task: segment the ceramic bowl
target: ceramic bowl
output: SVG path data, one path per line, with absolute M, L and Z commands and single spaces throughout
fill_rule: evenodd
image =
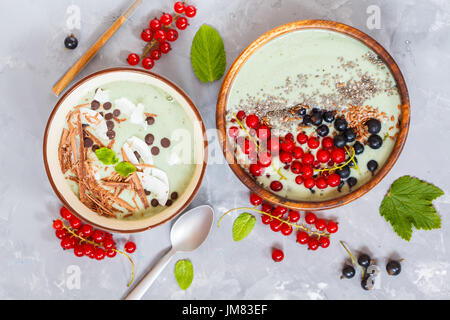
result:
M 138 232 L 158 226 L 174 218 L 192 201 L 200 186 L 206 166 L 207 156 L 207 144 L 204 123 L 196 107 L 190 98 L 176 85 L 170 81 L 156 74 L 141 70 L 129 68 L 113 68 L 97 72 L 86 77 L 75 84 L 59 99 L 50 116 L 45 131 L 43 148 L 44 162 L 49 180 L 55 192 L 65 206 L 74 214 L 86 222 L 103 229 L 116 232 Z M 77 105 L 81 97 L 89 91 L 102 86 L 108 82 L 119 81 L 135 81 L 153 85 L 163 90 L 172 96 L 184 109 L 194 125 L 194 136 L 193 141 L 195 168 L 191 179 L 186 189 L 173 204 L 157 214 L 146 218 L 131 220 L 121 220 L 98 215 L 83 204 L 70 188 L 60 168 L 58 156 L 59 141 L 66 121 L 66 116 L 73 106 Z

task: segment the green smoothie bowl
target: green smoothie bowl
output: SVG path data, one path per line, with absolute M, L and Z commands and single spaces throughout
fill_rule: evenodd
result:
M 132 68 L 113 68 L 97 72 L 86 77 L 69 89 L 58 101 L 49 118 L 45 132 L 43 150 L 45 167 L 50 182 L 57 196 L 71 212 L 86 222 L 109 231 L 124 232 L 139 232 L 162 224 L 174 218 L 191 202 L 200 187 L 207 161 L 207 142 L 203 120 L 191 99 L 174 83 L 156 74 Z

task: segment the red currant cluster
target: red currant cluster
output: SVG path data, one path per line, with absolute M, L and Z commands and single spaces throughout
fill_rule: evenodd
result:
M 261 206 L 262 217 L 261 218 L 264 225 L 269 225 L 272 231 L 281 233 L 286 236 L 292 235 L 294 228 L 297 232 L 296 235 L 297 243 L 304 245 L 308 245 L 309 250 L 317 250 L 319 247 L 326 248 L 330 245 L 330 235 L 336 233 L 338 230 L 338 224 L 334 221 L 318 218 L 313 212 L 306 212 L 304 218 L 304 223 L 300 223 L 301 214 L 297 211 L 280 206 L 275 207 L 268 203 L 264 203 L 261 197 L 252 193 L 250 196 L 250 203 L 255 206 Z
M 121 251 L 117 250 L 112 234 L 94 228 L 88 224 L 83 224 L 80 219 L 75 216 L 66 208 L 62 207 L 60 210 L 60 214 L 63 220 L 59 219 L 54 220 L 53 227 L 55 230 L 56 237 L 61 240 L 61 245 L 64 250 L 73 249 L 74 254 L 78 257 L 87 256 L 92 259 L 101 260 L 106 257 L 113 258 L 117 252 L 122 253 Z M 133 253 L 136 249 L 135 242 L 129 241 L 124 245 L 124 250 L 128 253 Z M 70 227 L 65 225 L 63 221 L 64 220 L 68 221 Z
M 230 122 L 234 123 L 238 121 L 238 125 L 230 126 L 227 134 L 234 139 L 244 154 L 246 154 L 251 162 L 249 169 L 250 174 L 256 177 L 263 175 L 266 167 L 270 166 L 274 158 L 278 156 L 284 170 L 289 170 L 296 175 L 295 182 L 309 189 L 317 188 L 322 189 L 329 187 L 339 187 L 342 182 L 339 170 L 352 161 L 349 150 L 336 147 L 332 137 L 328 136 L 321 138 L 316 135 L 309 136 L 302 132 L 298 133 L 296 137 L 290 132 L 283 137 L 273 136 L 270 127 L 259 119 L 258 115 L 252 114 L 247 115 L 241 109 Z M 276 192 L 283 190 L 282 181 L 275 180 L 270 183 L 270 188 Z M 280 178 L 284 178 L 279 170 Z
M 169 42 L 173 42 L 178 39 L 178 31 L 172 27 L 173 23 L 179 31 L 186 29 L 188 25 L 188 18 L 193 18 L 196 14 L 196 8 L 191 5 L 185 5 L 186 1 L 179 1 L 174 4 L 175 14 L 163 13 L 159 19 L 155 18 L 150 21 L 149 28 L 144 29 L 141 34 L 141 37 L 147 44 L 141 57 L 138 54 L 134 53 L 129 54 L 127 60 L 130 65 L 137 65 L 142 57 L 142 66 L 146 69 L 151 69 L 154 65 L 155 61 L 161 58 L 162 54 L 166 54 L 171 50 L 171 46 Z

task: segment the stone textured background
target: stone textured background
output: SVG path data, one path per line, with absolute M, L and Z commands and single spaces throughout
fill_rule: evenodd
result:
M 406 79 L 412 103 L 412 118 L 410 134 L 400 159 L 384 181 L 364 197 L 346 206 L 323 213 L 340 221 L 340 229 L 329 249 L 310 252 L 295 243 L 294 237 L 287 238 L 272 232 L 258 222 L 253 232 L 245 241 L 234 243 L 231 237 L 232 218 L 225 219 L 220 229 L 214 227 L 208 240 L 197 252 L 177 256 L 192 260 L 195 270 L 195 279 L 188 291 L 180 290 L 173 276 L 174 259 L 146 295 L 146 299 L 429 299 L 450 298 L 450 239 L 448 235 L 450 202 L 449 153 L 448 149 L 450 100 L 448 88 L 448 72 L 450 68 L 450 3 L 446 0 L 375 0 L 368 1 L 325 0 L 194 0 L 199 12 L 188 29 L 182 32 L 171 53 L 158 62 L 153 71 L 175 81 L 193 98 L 204 118 L 207 128 L 215 128 L 215 104 L 221 81 L 205 85 L 196 79 L 191 68 L 189 56 L 191 40 L 201 24 L 207 23 L 217 28 L 224 40 L 229 67 L 240 52 L 254 39 L 271 28 L 291 21 L 316 18 L 336 20 L 358 28 L 375 38 L 395 57 Z M 130 271 L 129 261 L 123 257 L 97 262 L 62 251 L 51 227 L 51 222 L 58 214 L 60 203 L 48 183 L 42 160 L 42 137 L 47 119 L 57 99 L 49 90 L 57 80 L 130 3 L 125 0 L 61 1 L 3 0 L 0 12 L 0 94 L 0 169 L 0 299 L 118 299 L 126 294 Z M 434 231 L 415 231 L 410 243 L 401 240 L 378 212 L 379 205 L 390 184 L 403 174 L 411 174 L 434 183 L 447 193 L 434 203 L 442 217 L 442 229 Z M 126 65 L 125 58 L 130 51 L 140 52 L 142 44 L 138 34 L 150 19 L 170 10 L 174 1 L 153 1 L 147 0 L 76 79 L 107 67 Z M 383 269 L 387 259 L 392 256 L 406 258 L 401 276 L 389 278 L 383 273 L 380 289 L 364 293 L 357 279 L 339 280 L 341 268 L 347 256 L 337 240 L 345 240 L 354 251 L 362 250 L 371 254 Z M 208 203 L 216 209 L 216 220 L 226 209 L 247 204 L 248 192 L 226 165 L 210 164 L 201 189 L 191 206 Z M 138 249 L 134 256 L 138 278 L 169 246 L 169 223 L 154 230 L 130 236 L 137 243 Z M 69 31 L 66 25 L 68 7 L 74 4 L 81 9 L 81 29 L 75 31 L 80 41 L 78 49 L 71 51 L 64 49 L 63 40 Z M 369 16 L 366 11 L 370 5 L 378 5 L 381 11 L 381 29 L 369 30 L 366 23 Z M 270 257 L 272 246 L 281 246 L 286 254 L 283 263 L 273 263 Z M 68 284 L 73 267 L 81 272 L 80 288 L 73 288 Z M 212 140 L 211 145 L 221 157 L 217 142 Z M 118 235 L 119 242 L 123 243 L 129 236 Z

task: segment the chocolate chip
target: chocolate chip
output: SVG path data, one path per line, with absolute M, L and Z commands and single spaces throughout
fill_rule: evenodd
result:
M 157 199 L 153 199 L 151 200 L 151 204 L 153 207 L 157 207 L 159 204 L 158 200 Z
M 166 148 L 170 146 L 170 140 L 168 138 L 165 138 L 161 139 L 161 146 L 165 148 Z
M 103 118 L 104 114 L 103 112 L 99 112 L 99 113 Z
M 109 121 L 106 121 L 107 128 L 110 130 L 111 130 L 113 129 L 115 125 L 113 121 L 111 120 L 107 120 Z
M 166 206 L 171 206 L 173 202 L 172 200 L 168 199 L 166 203 Z
M 113 115 L 116 117 L 118 117 L 121 113 L 119 109 L 115 109 L 113 112 Z
M 152 155 L 156 155 L 155 156 L 159 154 L 160 151 L 158 147 L 154 146 L 156 147 L 152 147 L 151 150 Z
M 91 102 L 91 108 L 92 110 L 96 110 L 100 107 L 100 103 L 98 101 L 94 100 Z
M 178 193 L 176 192 L 172 192 L 171 196 L 170 196 L 172 200 L 174 200 L 178 198 Z
M 151 194 L 151 192 L 145 189 L 144 190 L 144 191 L 147 196 Z
M 111 120 L 113 118 L 113 114 L 112 113 L 108 113 L 103 117 L 107 120 Z
M 84 138 L 84 147 L 88 148 L 92 146 L 93 144 L 93 140 L 89 138 Z
M 115 136 L 116 135 L 115 131 L 111 130 L 108 130 L 106 134 L 109 139 L 112 140 Z
M 101 147 L 97 146 L 99 145 L 94 144 L 92 147 L 92 151 L 94 152 Z
M 105 110 L 109 110 L 112 106 L 113 105 L 109 102 L 107 102 L 103 104 L 103 109 Z
M 154 141 L 154 137 L 153 135 L 149 133 L 149 135 L 148 133 L 145 137 L 145 141 L 148 145 L 152 145 Z
M 146 121 L 148 125 L 152 125 L 155 121 L 155 118 L 151 116 L 150 116 L 146 118 Z

